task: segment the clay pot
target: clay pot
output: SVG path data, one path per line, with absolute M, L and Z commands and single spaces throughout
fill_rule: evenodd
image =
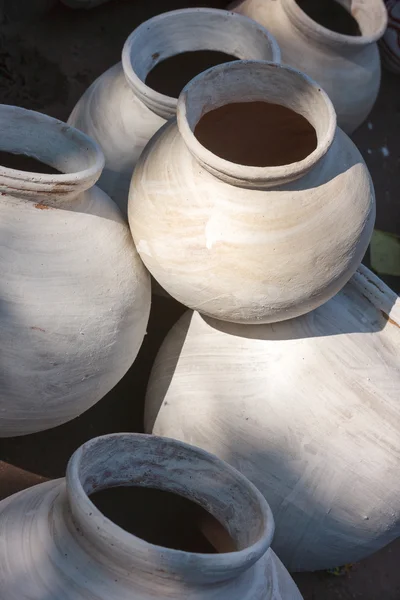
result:
M 307 76 L 289 67 L 254 61 L 237 61 L 214 67 L 191 81 L 180 96 L 176 121 L 172 121 L 152 138 L 138 162 L 132 181 L 129 203 L 129 222 L 138 251 L 152 275 L 167 292 L 184 305 L 219 319 L 241 323 L 267 323 L 291 318 L 310 311 L 326 301 L 344 286 L 362 260 L 372 233 L 375 216 L 374 190 L 368 170 L 357 148 L 337 126 L 334 110 L 328 96 Z
M 400 485 L 396 476 L 400 468 L 400 417 L 399 400 L 400 378 L 400 299 L 364 266 L 360 268 L 344 289 L 327 303 L 305 316 L 286 322 L 255 327 L 223 323 L 189 311 L 178 321 L 165 340 L 154 365 L 148 388 L 145 411 L 146 431 L 187 441 L 214 453 L 243 472 L 268 499 L 276 520 L 276 530 L 273 547 L 289 570 L 318 570 L 358 561 L 378 550 L 400 535 Z
M 173 598 L 177 600 L 281 600 L 302 600 L 299 591 L 270 547 L 274 529 L 273 517 L 268 505 L 258 490 L 237 471 L 213 456 L 197 448 L 172 440 L 137 434 L 115 434 L 93 439 L 79 448 L 70 460 L 65 479 L 40 484 L 0 502 L 0 587 L 3 600 L 23 597 L 27 600 L 43 600 L 47 598 L 110 600 Z M 210 544 L 209 553 L 181 550 L 182 541 L 162 547 L 158 542 L 161 533 L 170 543 L 170 533 L 185 528 L 191 529 L 198 539 L 185 540 L 191 546 L 199 547 L 201 537 Z M 171 529 L 165 521 L 160 524 L 157 510 L 164 512 L 166 498 L 173 510 L 171 501 L 189 507 L 195 521 L 176 515 Z M 160 495 L 152 515 L 147 498 L 154 498 L 157 489 Z M 105 502 L 104 491 L 113 492 Z M 123 526 L 113 522 L 112 514 Z M 120 502 L 125 495 L 129 503 Z
M 338 125 L 349 135 L 366 119 L 374 104 L 380 87 L 381 69 L 377 42 L 385 32 L 387 21 L 386 10 L 382 0 L 327 0 L 238 0 L 229 6 L 238 13 L 251 17 L 265 25 L 277 39 L 282 51 L 282 62 L 294 66 L 316 80 L 330 96 L 338 116 Z
M 106 158 L 106 166 L 98 183 L 126 214 L 130 182 L 134 167 L 144 147 L 156 131 L 169 119 L 175 116 L 178 96 L 183 86 L 195 75 L 212 65 L 232 57 L 279 61 L 280 53 L 274 38 L 262 27 L 251 20 L 227 11 L 204 8 L 171 11 L 157 16 L 140 25 L 127 39 L 122 54 L 122 62 L 111 68 L 94 82 L 79 101 L 69 119 L 69 123 L 87 133 L 101 145 Z M 169 68 L 166 62 L 164 70 L 162 63 L 167 59 L 172 60 Z M 161 71 L 158 78 L 153 70 L 157 66 Z M 158 86 L 156 90 L 150 87 L 150 83 Z M 150 82 L 146 78 L 154 72 Z
M 76 417 L 102 398 L 122 377 L 134 361 L 144 336 L 150 308 L 150 279 L 133 245 L 129 230 L 115 204 L 95 184 L 104 165 L 104 158 L 98 146 L 84 134 L 59 121 L 38 113 L 10 106 L 0 105 L 1 142 L 0 165 L 0 184 L 1 243 L 0 248 L 1 281 L 0 292 L 0 335 L 2 342 L 0 361 L 0 437 L 26 434 L 56 426 Z M 4 152 L 28 155 L 13 157 Z

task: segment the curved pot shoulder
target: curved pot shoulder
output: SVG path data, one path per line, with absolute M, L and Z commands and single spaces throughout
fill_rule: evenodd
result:
M 100 144 L 106 160 L 105 167 L 97 184 L 116 202 L 123 214 L 126 214 L 127 197 L 133 169 L 144 147 L 155 132 L 165 123 L 165 119 L 152 112 L 132 91 L 126 80 L 121 62 L 107 71 L 92 84 L 78 102 L 68 120 L 69 124 L 83 131 Z
M 169 333 L 155 362 L 147 391 L 145 415 L 146 431 L 188 441 L 216 454 L 240 470 L 263 492 L 275 514 L 276 531 L 272 546 L 289 570 L 320 570 L 351 562 L 357 562 L 388 544 L 400 534 L 400 487 L 393 475 L 398 471 L 400 460 L 398 391 L 400 387 L 400 299 L 363 266 L 336 297 L 307 315 L 290 321 L 255 327 L 223 323 L 188 311 Z
M 348 137 L 339 130 L 329 152 L 308 174 L 293 182 L 265 190 L 243 188 L 222 181 L 205 170 L 191 154 L 179 134 L 176 123 L 170 123 L 154 136 L 142 155 L 134 174 L 128 211 L 129 221 L 137 248 L 145 264 L 160 285 L 179 301 L 191 308 L 227 321 L 254 323 L 280 321 L 308 312 L 335 294 L 349 279 L 361 261 L 369 242 L 375 219 L 375 202 L 372 182 L 362 157 Z

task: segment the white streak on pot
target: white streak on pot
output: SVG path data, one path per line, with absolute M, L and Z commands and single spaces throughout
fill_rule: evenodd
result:
M 230 5 L 233 10 L 256 20 L 268 28 L 276 38 L 282 50 L 282 62 L 293 66 L 306 73 L 320 84 L 331 98 L 338 116 L 338 124 L 349 135 L 366 119 L 374 104 L 379 91 L 381 76 L 380 58 L 377 43 L 384 33 L 387 25 L 387 13 L 383 0 L 335 0 L 349 11 L 360 27 L 361 35 L 357 36 L 345 35 L 325 28 L 309 17 L 295 0 L 237 0 Z
M 400 467 L 400 299 L 379 279 L 362 265 L 346 286 L 334 298 L 311 313 L 293 320 L 268 325 L 252 326 L 237 325 L 203 317 L 197 313 L 187 312 L 173 328 L 163 343 L 153 368 L 147 391 L 145 414 L 146 431 L 187 441 L 214 453 L 240 470 L 264 493 L 274 513 L 276 525 L 273 547 L 289 570 L 318 570 L 361 560 L 400 536 L 400 488 L 397 475 Z
M 40 484 L 0 502 L 0 591 L 2 600 L 39 600 L 61 598 L 68 600 L 150 600 L 169 598 L 181 600 L 301 600 L 300 593 L 281 563 L 269 547 L 274 531 L 273 517 L 268 505 L 258 490 L 236 470 L 203 450 L 172 440 L 137 434 L 113 434 L 91 440 L 78 449 L 69 462 L 66 479 Z M 211 554 L 192 553 L 154 545 L 120 528 L 99 511 L 89 498 L 92 492 L 119 486 L 150 487 L 178 494 L 200 505 L 216 518 L 234 540 L 237 550 Z M 217 528 L 215 540 L 220 540 Z
M 143 23 L 127 38 L 122 55 L 122 62 L 109 69 L 90 86 L 74 108 L 68 122 L 88 134 L 100 144 L 105 155 L 106 165 L 98 184 L 116 202 L 125 215 L 127 210 L 128 195 L 133 169 L 142 151 L 155 132 L 176 113 L 177 99 L 157 92 L 145 84 L 146 77 L 157 64 L 171 56 L 195 50 L 215 50 L 245 59 L 249 58 L 279 62 L 280 51 L 273 37 L 260 25 L 252 20 L 228 11 L 206 8 L 197 8 L 172 11 L 157 16 Z
M 1 342 L 0 365 L 0 437 L 21 435 L 57 426 L 81 414 L 114 387 L 133 363 L 144 337 L 150 308 L 150 279 L 133 245 L 129 230 L 118 209 L 106 194 L 94 185 L 104 165 L 104 158 L 98 146 L 85 135 L 61 122 L 41 114 L 0 104 L 1 150 L 31 156 L 58 169 L 62 174 L 41 174 L 0 167 L 0 334 Z

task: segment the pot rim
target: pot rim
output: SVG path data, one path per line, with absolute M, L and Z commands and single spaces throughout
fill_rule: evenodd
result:
M 336 32 L 321 25 L 306 14 L 295 0 L 281 0 L 283 8 L 295 27 L 297 27 L 303 34 L 323 43 L 333 45 L 341 45 L 359 47 L 377 42 L 384 35 L 388 21 L 388 17 L 386 8 L 381 0 L 373 0 L 374 6 L 376 6 L 380 15 L 380 20 L 374 34 L 354 36 Z M 343 7 L 356 21 L 360 27 L 360 22 L 356 15 L 357 10 L 357 6 L 349 11 Z
M 269 549 L 274 533 L 274 520 L 270 507 L 261 492 L 237 470 L 220 459 L 202 449 L 174 439 L 146 434 L 116 433 L 98 437 L 88 441 L 75 451 L 67 465 L 66 480 L 69 505 L 74 521 L 90 542 L 102 554 L 112 554 L 121 566 L 124 561 L 138 572 L 149 572 L 149 559 L 153 565 L 152 572 L 155 578 L 161 570 L 165 579 L 165 568 L 169 574 L 182 576 L 185 581 L 208 583 L 232 579 L 253 566 Z M 188 493 L 168 486 L 168 481 L 174 481 L 170 467 L 157 474 L 157 485 L 147 485 L 142 481 L 147 472 L 151 472 L 151 467 L 142 457 L 149 451 L 153 461 L 162 463 L 162 455 L 175 452 L 196 464 L 196 477 L 202 477 L 201 463 L 217 473 L 222 473 L 240 489 L 244 489 L 254 502 L 261 525 L 258 538 L 246 547 L 233 552 L 212 554 L 194 553 L 159 546 L 146 541 L 123 529 L 103 514 L 90 499 L 90 493 L 127 484 L 168 490 L 193 500 Z M 109 446 L 108 459 L 102 465 L 99 482 L 89 468 L 83 480 L 86 456 L 99 456 L 98 448 Z M 112 452 L 117 446 L 120 456 L 132 457 L 126 469 L 125 464 L 120 473 L 111 469 L 111 457 L 119 453 Z M 194 475 L 190 476 L 183 460 L 180 473 L 185 480 L 186 490 L 194 487 Z M 208 498 L 202 505 L 209 514 L 213 514 Z M 224 522 L 218 517 L 219 522 L 228 531 L 228 517 Z M 136 470 L 145 465 L 145 473 L 140 475 Z M 243 505 L 243 511 L 251 511 L 249 507 Z M 165 472 L 164 486 L 161 478 Z M 138 480 L 134 481 L 135 469 Z M 246 525 L 246 518 L 242 518 Z
M 125 76 L 129 84 L 140 100 L 154 112 L 165 119 L 169 119 L 175 116 L 178 103 L 178 99 L 158 92 L 147 85 L 143 79 L 139 77 L 132 63 L 132 57 L 135 45 L 146 32 L 156 25 L 161 26 L 170 20 L 174 21 L 186 17 L 209 16 L 211 23 L 215 24 L 215 20 L 219 17 L 226 20 L 232 20 L 257 32 L 266 39 L 265 51 L 272 55 L 271 61 L 280 63 L 281 55 L 279 46 L 272 34 L 259 23 L 248 17 L 228 10 L 202 7 L 198 8 L 187 8 L 170 11 L 157 15 L 139 25 L 129 36 L 124 45 L 122 53 L 122 65 Z M 179 48 L 179 43 L 175 51 L 165 56 L 160 57 L 158 52 L 152 55 L 153 63 L 146 71 L 146 76 L 158 63 L 168 58 L 191 50 Z M 212 49 L 222 51 L 216 42 L 215 48 L 211 48 L 205 43 L 203 50 Z M 232 54 L 234 54 L 235 40 L 232 38 Z
M 178 100 L 177 119 L 178 127 L 184 141 L 189 150 L 205 169 L 217 177 L 230 184 L 242 187 L 262 189 L 288 183 L 305 175 L 327 153 L 333 142 L 337 127 L 335 110 L 331 101 L 328 96 L 317 83 L 305 74 L 292 67 L 265 61 L 245 60 L 221 64 L 211 68 L 198 75 L 185 86 Z M 315 126 L 317 137 L 317 146 L 314 151 L 300 161 L 283 165 L 261 167 L 238 164 L 220 157 L 209 150 L 198 141 L 194 133 L 195 127 L 203 115 L 208 111 L 201 107 L 199 118 L 189 122 L 190 104 L 195 101 L 201 88 L 217 89 L 218 85 L 224 85 L 229 94 L 229 80 L 225 86 L 224 77 L 227 73 L 233 79 L 239 80 L 244 71 L 252 69 L 255 71 L 259 85 L 265 73 L 265 85 L 275 77 L 278 81 L 281 76 L 287 74 L 294 80 L 304 85 L 313 96 L 320 101 L 326 113 L 325 119 L 326 127 L 321 127 L 320 133 Z M 228 100 L 218 103 L 219 107 L 238 101 L 245 100 Z M 272 101 L 267 95 L 256 98 L 268 102 Z M 251 87 L 249 94 L 253 95 L 253 88 Z M 282 106 L 287 106 L 285 102 L 281 102 Z M 211 106 L 211 110 L 218 106 Z
M 78 193 L 92 187 L 100 176 L 105 164 L 105 158 L 98 144 L 88 136 L 79 130 L 59 120 L 41 113 L 23 108 L 0 104 L 0 122 L 2 126 L 2 135 L 0 145 L 0 150 L 11 153 L 28 156 L 63 171 L 63 165 L 74 165 L 71 171 L 58 174 L 47 174 L 15 169 L 0 165 L 0 190 L 7 194 L 21 196 L 39 194 L 53 196 Z M 57 154 L 57 148 L 61 145 L 63 151 Z M 84 164 L 84 168 L 75 168 Z

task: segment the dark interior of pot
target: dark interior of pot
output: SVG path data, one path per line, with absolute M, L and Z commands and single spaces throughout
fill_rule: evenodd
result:
M 303 160 L 317 148 L 317 137 L 315 129 L 303 116 L 284 106 L 260 101 L 227 104 L 210 111 L 201 117 L 195 128 L 194 134 L 200 143 L 206 148 L 221 158 L 242 165 L 260 167 L 282 166 Z
M 161 61 L 150 71 L 146 78 L 145 82 L 149 87 L 158 92 L 173 98 L 178 98 L 183 87 L 198 74 L 214 66 L 234 60 L 238 60 L 238 57 L 223 52 L 212 50 L 197 50 L 185 52 L 172 56 Z
M 299 6 L 309 17 L 322 26 L 334 32 L 351 36 L 358 36 L 362 35 L 358 22 L 346 8 L 336 0 L 296 0 Z
M 0 165 L 3 167 L 34 173 L 49 174 L 60 174 L 61 172 L 55 168 L 44 163 L 30 156 L 22 154 L 16 154 L 4 151 L 0 151 Z
M 236 551 L 237 547 L 231 536 L 217 520 L 201 506 L 194 502 L 177 494 L 168 491 L 152 488 L 136 486 L 108 488 L 91 494 L 90 499 L 103 514 L 117 525 L 132 534 L 148 542 L 162 547 L 196 553 L 207 554 Z

